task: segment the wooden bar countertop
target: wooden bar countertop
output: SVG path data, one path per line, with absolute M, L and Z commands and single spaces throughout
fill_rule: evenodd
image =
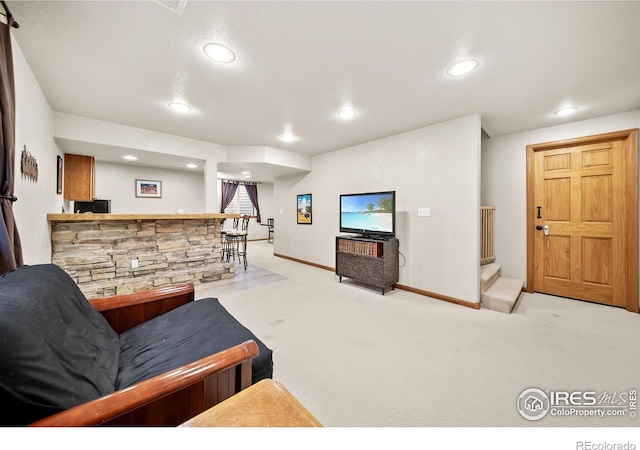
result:
M 224 219 L 241 217 L 239 214 L 205 213 L 201 214 L 113 214 L 91 213 L 77 213 L 73 214 L 47 214 L 47 218 L 49 222 L 56 222 L 111 221 L 134 220 L 140 221 L 143 220 L 175 220 L 208 219 Z

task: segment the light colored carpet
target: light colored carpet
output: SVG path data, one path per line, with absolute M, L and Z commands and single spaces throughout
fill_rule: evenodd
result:
M 471 309 L 400 290 L 392 291 L 383 296 L 375 291 L 345 282 L 341 284 L 332 272 L 273 256 L 273 245 L 261 241 L 248 243 L 249 267 L 245 274 L 239 265 L 237 280 L 196 286 L 196 298 L 217 297 L 228 310 L 274 351 L 274 379 L 284 384 L 326 427 L 446 427 L 453 426 L 526 427 L 530 426 L 561 427 L 571 426 L 602 427 L 638 426 L 640 421 L 625 417 L 545 417 L 536 423 L 522 418 L 516 408 L 517 397 L 526 389 L 534 387 L 552 391 L 593 391 L 610 395 L 640 388 L 640 316 L 620 309 L 539 294 L 523 294 L 512 314 Z

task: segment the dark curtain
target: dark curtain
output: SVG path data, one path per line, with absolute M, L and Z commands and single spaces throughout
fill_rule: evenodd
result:
M 261 219 L 260 210 L 258 202 L 258 197 L 257 184 L 249 184 L 245 183 L 245 187 L 248 195 L 252 203 L 252 204 L 256 211 L 257 222 L 261 224 Z
M 22 250 L 18 231 L 13 214 L 12 202 L 17 200 L 14 196 L 15 136 L 15 102 L 14 79 L 10 30 L 14 22 L 13 18 L 9 15 L 7 25 L 0 23 L 0 113 L 1 117 L 0 138 L 0 168 L 2 172 L 0 176 L 0 273 L 5 273 L 23 264 Z
M 222 193 L 221 198 L 222 202 L 221 206 L 220 213 L 224 213 L 226 207 L 230 204 L 234 197 L 238 186 L 238 182 L 232 182 L 222 181 Z

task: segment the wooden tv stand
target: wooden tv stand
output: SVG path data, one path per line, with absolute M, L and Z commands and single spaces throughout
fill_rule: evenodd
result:
M 344 276 L 380 289 L 383 296 L 388 288 L 394 288 L 399 279 L 399 243 L 396 237 L 391 237 L 384 240 L 373 239 L 351 236 L 336 236 L 336 261 L 335 270 L 341 281 Z

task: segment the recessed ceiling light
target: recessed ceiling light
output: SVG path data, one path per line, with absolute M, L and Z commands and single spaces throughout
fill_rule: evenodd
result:
M 194 169 L 198 167 L 198 165 L 193 163 L 190 163 L 185 166 L 188 168 Z
M 138 158 L 134 156 L 130 155 L 125 155 L 127 156 L 123 156 L 123 158 L 129 161 L 136 161 Z
M 353 119 L 356 115 L 356 113 L 354 110 L 345 108 L 345 109 L 340 110 L 337 114 L 337 115 L 340 119 L 347 120 Z
M 479 63 L 473 59 L 466 60 L 460 61 L 454 64 L 448 69 L 447 73 L 451 76 L 460 76 L 468 73 L 472 71 L 478 67 Z
M 560 116 L 564 116 L 572 114 L 578 111 L 580 109 L 579 108 L 574 106 L 572 107 L 568 107 L 560 109 L 554 112 L 554 114 Z
M 241 173 L 244 175 L 250 175 L 250 172 L 248 171 L 242 171 Z
M 251 178 L 251 175 L 245 175 L 246 180 L 247 179 Z
M 204 46 L 204 51 L 207 56 L 217 62 L 224 63 L 229 63 L 235 60 L 235 55 L 232 50 L 225 46 L 220 44 L 214 43 L 209 43 Z
M 284 134 L 280 136 L 280 139 L 283 141 L 288 142 L 292 142 L 298 139 L 297 138 L 297 137 L 290 132 L 285 132 Z
M 190 112 L 191 111 L 191 107 L 187 105 L 182 103 L 173 102 L 168 104 L 169 108 L 177 112 L 184 113 Z

